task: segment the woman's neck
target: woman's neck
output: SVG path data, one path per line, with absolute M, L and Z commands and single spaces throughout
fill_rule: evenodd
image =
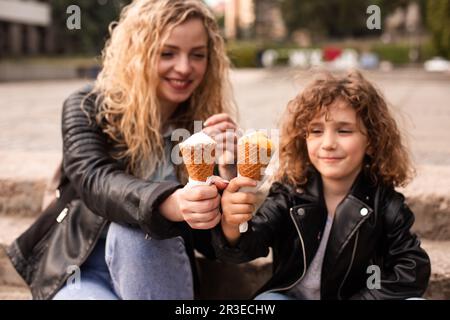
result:
M 178 104 L 169 103 L 165 102 L 160 102 L 161 112 L 161 127 L 164 128 L 165 128 L 168 122 L 168 121 L 176 110 L 178 106 Z

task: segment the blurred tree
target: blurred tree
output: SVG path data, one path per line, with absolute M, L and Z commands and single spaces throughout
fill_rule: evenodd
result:
M 427 23 L 432 34 L 432 42 L 437 54 L 450 59 L 450 0 L 429 0 L 427 3 Z
M 378 34 L 382 32 L 381 30 L 369 30 L 366 26 L 368 15 L 366 11 L 369 5 L 378 5 L 381 10 L 382 20 L 390 13 L 400 6 L 405 7 L 412 1 L 418 1 L 422 8 L 425 0 L 362 0 L 358 1 L 346 0 L 280 0 L 281 7 L 286 26 L 290 34 L 299 29 L 305 28 L 310 30 L 312 34 L 338 38 L 346 37 L 350 36 L 355 37 Z
M 111 22 L 117 20 L 122 7 L 131 2 L 130 0 L 51 0 L 52 10 L 53 27 L 55 38 L 57 53 L 70 54 L 90 54 L 99 55 L 108 36 L 108 27 Z M 80 7 L 81 11 L 81 29 L 77 29 L 69 30 L 65 24 L 70 14 L 67 13 L 67 8 L 71 5 L 76 5 Z

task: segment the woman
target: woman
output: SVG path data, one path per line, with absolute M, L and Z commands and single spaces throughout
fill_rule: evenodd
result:
M 223 148 L 228 129 L 236 129 L 230 114 L 235 109 L 228 89 L 228 63 L 223 42 L 213 15 L 201 0 L 141 0 L 135 1 L 123 9 L 118 23 L 112 25 L 110 37 L 103 53 L 103 68 L 94 86 L 88 86 L 70 96 L 64 103 L 62 118 L 63 148 L 63 160 L 58 199 L 51 203 L 36 222 L 10 246 L 8 253 L 16 268 L 30 286 L 34 299 L 194 299 L 194 283 L 197 290 L 193 250 L 209 243 L 207 230 L 220 223 L 218 188 L 225 188 L 224 183 L 219 181 L 213 186 L 199 186 L 194 189 L 181 188 L 186 179 L 185 169 L 172 163 L 172 132 L 179 128 L 192 132 L 194 120 L 206 121 L 204 131 L 213 136 Z M 223 163 L 218 168 L 220 175 L 228 179 L 235 174 L 234 166 Z

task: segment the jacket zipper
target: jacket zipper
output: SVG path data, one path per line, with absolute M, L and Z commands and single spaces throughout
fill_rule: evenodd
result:
M 289 290 L 295 286 L 303 279 L 306 273 L 306 257 L 304 241 L 300 231 L 296 222 L 293 216 L 293 208 L 290 208 L 290 216 L 293 222 L 300 239 L 301 243 L 302 250 L 303 256 L 303 265 L 304 265 L 302 274 L 299 279 L 297 279 L 294 283 L 289 286 L 285 287 L 272 289 L 265 292 L 269 292 L 282 291 Z
M 82 267 L 81 266 L 87 259 L 95 248 L 96 244 L 102 233 L 101 231 L 94 237 L 93 241 L 95 244 L 91 246 L 91 247 L 87 252 L 87 253 L 80 263 L 79 262 L 78 267 Z M 56 292 L 62 288 L 65 284 L 67 280 L 71 275 L 66 272 L 62 279 L 63 280 L 56 285 L 55 284 L 55 289 L 53 289 L 49 296 L 54 296 Z M 109 222 L 105 219 L 102 223 L 102 226 L 100 230 L 103 230 L 104 226 Z
M 352 255 L 350 263 L 343 280 L 342 281 L 339 287 L 338 292 L 338 299 L 341 300 L 342 300 L 341 293 L 341 291 L 345 282 L 346 281 L 352 267 L 354 261 L 356 250 L 357 245 L 359 236 L 359 229 L 356 234 L 355 241 L 352 253 Z

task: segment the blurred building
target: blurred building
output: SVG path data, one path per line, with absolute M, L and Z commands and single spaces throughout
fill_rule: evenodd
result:
M 285 38 L 286 34 L 286 30 L 279 5 L 278 1 L 268 0 L 227 0 L 225 8 L 225 36 L 229 39 L 238 39 L 263 38 L 267 40 L 281 40 Z
M 52 52 L 53 44 L 51 33 L 51 9 L 50 0 L 0 0 L 0 56 L 12 56 L 31 55 Z

